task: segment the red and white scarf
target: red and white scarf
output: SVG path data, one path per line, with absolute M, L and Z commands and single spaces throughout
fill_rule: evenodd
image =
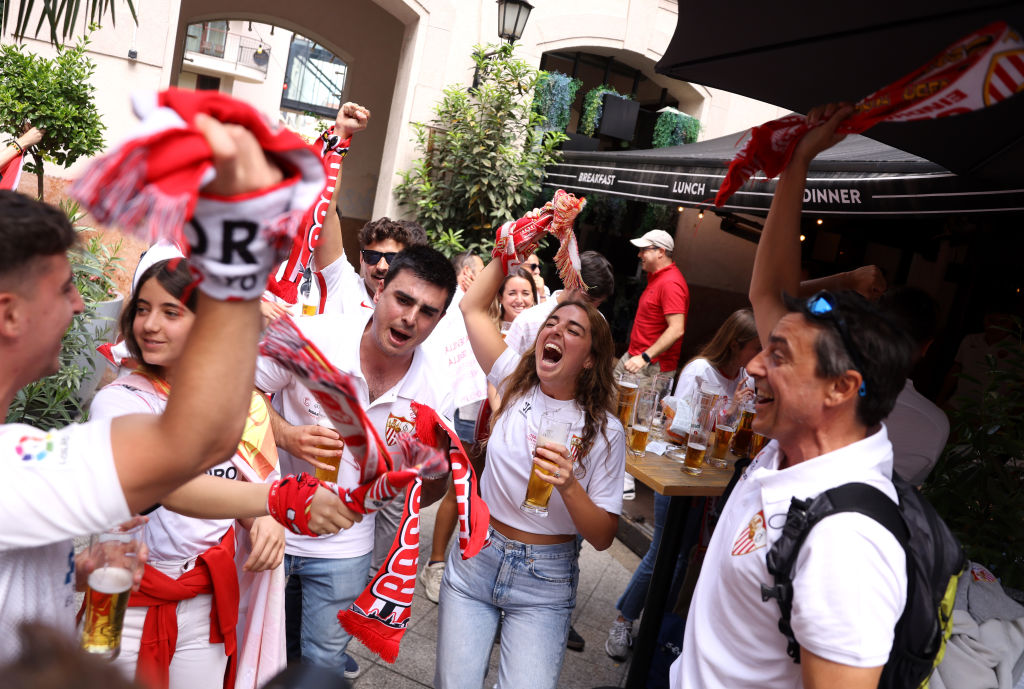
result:
M 969 112 L 993 105 L 1022 90 L 1024 86 L 1024 42 L 1019 34 L 1000 20 L 968 35 L 947 48 L 926 64 L 899 80 L 867 96 L 855 105 L 856 112 L 839 126 L 838 133 L 860 133 L 880 122 L 906 122 L 945 117 Z M 812 127 L 804 116 L 791 115 L 753 128 L 750 138 L 731 163 L 725 179 L 715 198 L 715 205 L 720 207 L 752 176 L 762 170 L 769 179 L 774 178 L 787 166 L 798 142 Z
M 302 335 L 290 317 L 285 315 L 270 324 L 260 345 L 261 352 L 292 372 L 313 395 L 332 421 L 360 469 L 360 486 L 350 492 L 331 485 L 350 508 L 363 514 L 378 509 L 410 483 L 402 520 L 394 543 L 385 564 L 348 611 L 339 611 L 339 621 L 371 650 L 389 662 L 396 660 L 401 638 L 407 628 L 415 582 L 419 548 L 419 527 L 418 522 L 421 476 L 430 477 L 438 468 L 436 444 L 439 427 L 449 436 L 450 459 L 459 508 L 459 547 L 464 559 L 474 556 L 485 545 L 489 513 L 478 492 L 475 473 L 457 436 L 429 406 L 412 403 L 416 441 L 401 433 L 398 438 L 413 469 L 397 469 L 384 444 L 362 409 L 351 377 L 333 367 L 320 351 Z
M 554 258 L 560 277 L 566 290 L 586 290 L 587 288 L 580 275 L 580 261 L 578 245 L 572 228 L 573 222 L 585 205 L 586 201 L 560 189 L 555 192 L 553 199 L 540 208 L 532 210 L 521 219 L 505 223 L 497 230 L 496 243 L 491 256 L 501 260 L 504 274 L 507 275 L 518 267 L 524 259 L 534 252 L 544 233 L 549 233 L 555 236 L 561 244 Z

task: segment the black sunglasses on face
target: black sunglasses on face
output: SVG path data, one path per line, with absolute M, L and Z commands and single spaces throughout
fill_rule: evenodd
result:
M 524 264 L 527 269 L 537 274 L 540 270 L 540 263 L 527 263 Z
M 806 301 L 805 308 L 806 312 L 813 318 L 830 322 L 835 326 L 840 335 L 846 349 L 856 368 L 862 375 L 862 382 L 858 392 L 861 397 L 866 396 L 866 383 L 863 379 L 864 368 L 863 364 L 864 360 L 859 350 L 854 343 L 844 320 L 838 309 L 834 295 L 826 290 L 822 290 Z
M 398 252 L 383 252 L 366 249 L 362 249 L 361 253 L 363 261 L 369 265 L 375 265 L 379 263 L 382 257 L 389 266 Z

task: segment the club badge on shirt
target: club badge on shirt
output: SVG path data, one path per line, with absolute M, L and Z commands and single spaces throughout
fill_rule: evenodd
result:
M 385 441 L 390 446 L 397 445 L 397 435 L 403 432 L 414 433 L 414 422 L 404 417 L 398 416 L 391 412 L 386 420 L 385 429 Z
M 569 444 L 570 456 L 575 466 L 580 462 L 580 454 L 583 442 L 581 436 L 576 435 L 574 433 Z
M 971 563 L 971 575 L 973 580 L 982 582 L 995 583 L 997 580 L 993 574 L 985 567 L 977 563 Z
M 766 546 L 767 536 L 763 511 L 759 511 L 754 515 L 746 526 L 741 531 L 734 543 L 731 553 L 734 557 L 747 554 L 763 547 Z

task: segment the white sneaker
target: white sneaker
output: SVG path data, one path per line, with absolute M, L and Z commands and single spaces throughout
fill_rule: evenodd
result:
M 627 473 L 624 477 L 623 496 L 623 500 L 634 500 L 636 495 L 635 488 L 635 480 L 633 476 Z
M 607 637 L 605 648 L 607 655 L 617 661 L 623 661 L 628 657 L 629 650 L 632 646 L 632 623 L 615 619 Z
M 432 602 L 437 603 L 439 599 L 439 592 L 445 566 L 445 562 L 438 562 L 424 566 L 420 572 L 420 579 L 424 587 L 425 594 L 428 600 Z

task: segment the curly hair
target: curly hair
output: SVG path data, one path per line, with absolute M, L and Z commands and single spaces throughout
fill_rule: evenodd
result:
M 421 226 L 413 221 L 393 220 L 385 216 L 366 223 L 360 231 L 359 236 L 360 249 L 364 249 L 371 244 L 390 239 L 399 243 L 404 248 L 419 245 L 423 245 L 427 243 L 426 235 Z
M 604 317 L 591 305 L 579 300 L 567 300 L 552 310 L 552 314 L 566 307 L 575 306 L 585 310 L 590 324 L 592 365 L 583 369 L 576 380 L 573 399 L 584 412 L 585 422 L 579 455 L 582 478 L 586 472 L 585 460 L 599 434 L 605 434 L 609 416 L 614 414 L 616 391 L 612 363 L 614 356 L 614 346 L 609 325 Z M 509 376 L 503 393 L 500 407 L 491 420 L 492 428 L 499 417 L 513 407 L 514 403 L 540 384 L 535 357 L 536 342 L 522 356 L 517 366 Z

